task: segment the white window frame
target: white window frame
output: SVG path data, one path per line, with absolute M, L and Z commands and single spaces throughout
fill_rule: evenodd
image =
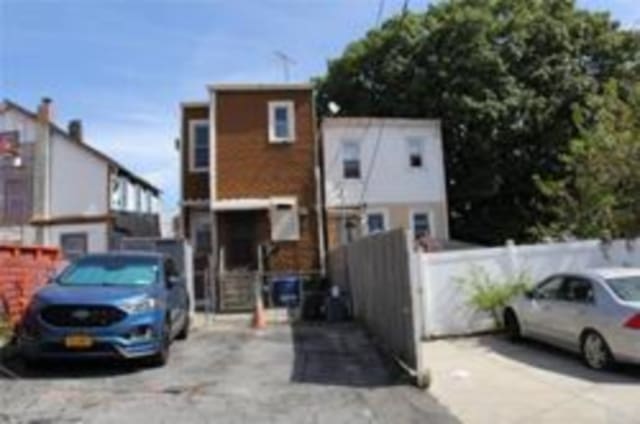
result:
M 426 170 L 426 140 L 421 137 L 410 137 L 405 138 L 405 143 L 407 154 L 408 163 L 407 164 L 408 168 L 413 171 L 419 171 Z M 412 151 L 411 144 L 416 142 L 418 142 L 422 145 L 420 147 L 421 166 L 417 167 L 411 165 L 411 159 Z
M 209 167 L 196 167 L 195 157 L 196 147 L 196 142 L 195 138 L 196 132 L 196 127 L 200 126 L 205 125 L 209 127 L 209 139 L 208 141 L 209 155 L 211 158 L 211 127 L 208 119 L 204 119 L 189 120 L 189 161 L 190 171 L 193 173 L 200 173 L 209 172 Z
M 272 101 L 268 102 L 268 119 L 269 143 L 293 143 L 295 140 L 295 106 L 293 101 L 287 101 Z M 276 109 L 283 108 L 287 109 L 288 121 L 288 137 L 278 137 L 276 133 L 276 125 L 275 121 L 276 115 Z
M 383 231 L 390 231 L 389 222 L 390 224 L 389 217 L 389 213 L 387 209 L 383 208 L 377 208 L 373 209 L 367 209 L 365 216 L 364 229 L 364 233 L 369 235 L 371 234 L 375 234 L 378 232 L 370 232 L 368 219 L 370 215 L 381 215 L 383 218 Z
M 436 237 L 434 224 L 433 215 L 432 211 L 425 209 L 411 209 L 409 212 L 409 223 L 410 227 L 409 229 L 412 239 L 415 239 L 416 235 L 414 229 L 415 225 L 414 220 L 414 215 L 419 214 L 426 214 L 428 219 L 429 227 L 429 235 L 434 238 Z

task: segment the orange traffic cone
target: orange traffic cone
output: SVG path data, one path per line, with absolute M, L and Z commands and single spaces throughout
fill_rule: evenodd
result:
M 259 295 L 256 300 L 253 316 L 252 325 L 253 329 L 264 329 L 267 325 L 267 321 L 265 312 L 262 300 Z

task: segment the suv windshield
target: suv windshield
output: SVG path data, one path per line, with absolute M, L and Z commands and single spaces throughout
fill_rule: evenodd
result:
M 640 276 L 630 276 L 632 277 L 611 278 L 606 280 L 608 284 L 618 297 L 624 301 L 635 302 L 640 302 Z
M 78 260 L 71 265 L 58 277 L 57 282 L 62 285 L 111 286 L 147 286 L 155 283 L 158 279 L 159 263 L 157 259 L 145 257 L 105 256 L 89 256 Z

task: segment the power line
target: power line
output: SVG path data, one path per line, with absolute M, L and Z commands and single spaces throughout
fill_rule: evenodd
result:
M 379 128 L 378 135 L 371 160 L 367 172 L 361 193 L 360 199 L 358 204 L 362 206 L 364 198 L 366 194 L 376 160 L 379 150 L 381 140 L 384 129 L 385 124 L 385 120 L 381 120 Z

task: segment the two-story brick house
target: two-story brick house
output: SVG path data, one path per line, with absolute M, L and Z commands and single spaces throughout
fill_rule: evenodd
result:
M 319 187 L 318 149 L 312 86 L 307 84 L 280 84 L 276 85 L 212 85 L 208 87 L 209 97 L 207 102 L 183 103 L 181 109 L 182 231 L 195 250 L 196 294 L 201 299 L 206 298 L 204 276 L 240 270 L 250 272 L 260 268 L 278 274 L 317 273 L 321 261 Z M 218 278 L 217 295 L 225 296 L 219 285 L 225 283 Z M 224 304 L 224 299 L 219 299 L 218 305 Z

